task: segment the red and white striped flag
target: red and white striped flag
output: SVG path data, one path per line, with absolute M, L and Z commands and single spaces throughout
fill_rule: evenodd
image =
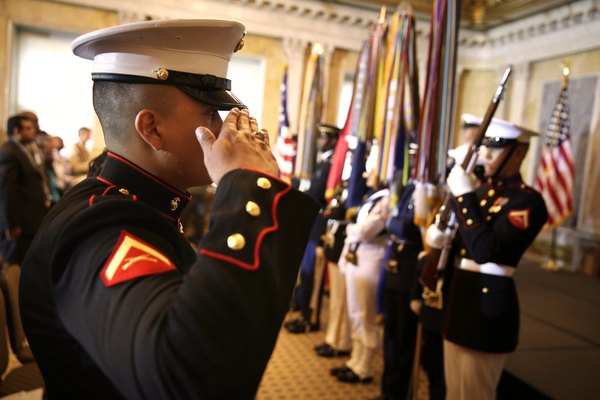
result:
M 546 133 L 536 180 L 535 187 L 543 195 L 548 211 L 548 219 L 545 229 L 551 229 L 561 224 L 573 213 L 573 188 L 575 176 L 574 165 L 572 155 L 572 147 L 569 130 L 568 81 L 568 68 L 564 73 L 563 80 L 558 99 L 556 104 Z
M 281 93 L 281 102 L 279 118 L 279 129 L 276 147 L 275 155 L 279 166 L 281 179 L 289 183 L 291 183 L 296 153 L 296 143 L 289 128 L 289 123 L 287 109 L 287 84 L 288 68 L 286 64 L 284 69 L 284 73 L 280 89 Z

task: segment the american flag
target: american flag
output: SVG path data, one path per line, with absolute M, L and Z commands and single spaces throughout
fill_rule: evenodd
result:
M 562 224 L 573 212 L 573 202 L 574 166 L 572 156 L 572 147 L 569 130 L 568 81 L 568 71 L 564 76 L 558 99 L 553 111 L 551 119 L 546 133 L 536 180 L 535 188 L 542 193 L 548 210 L 548 220 L 545 228 L 550 229 Z
M 290 131 L 287 109 L 287 84 L 288 68 L 286 64 L 282 82 L 280 89 L 281 93 L 281 103 L 279 117 L 279 129 L 275 153 L 279 166 L 281 179 L 286 181 L 291 182 L 294 165 L 294 161 L 296 153 L 296 146 L 295 141 Z

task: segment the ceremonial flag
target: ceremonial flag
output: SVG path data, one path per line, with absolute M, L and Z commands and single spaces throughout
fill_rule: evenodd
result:
M 423 228 L 429 226 L 437 209 L 443 200 L 442 188 L 439 184 L 445 180 L 446 162 L 446 157 L 453 117 L 453 111 L 458 27 L 459 28 L 460 0 L 433 0 L 427 72 L 420 113 L 419 127 L 418 150 L 414 175 L 416 180 L 415 197 L 420 198 L 419 203 L 426 206 L 415 211 L 415 223 Z
M 357 84 L 356 95 L 356 101 L 354 106 L 353 123 L 352 130 L 357 139 L 357 143 L 352 156 L 352 165 L 351 172 L 348 182 L 348 195 L 345 201 L 346 208 L 356 207 L 360 205 L 366 192 L 366 180 L 364 175 L 367 158 L 367 144 L 373 141 L 375 134 L 376 105 L 378 98 L 378 90 L 381 82 L 380 76 L 383 72 L 382 64 L 385 28 L 385 6 L 381 10 L 378 22 L 374 26 L 363 55 L 365 59 L 359 66 L 359 75 L 360 84 Z
M 569 68 L 563 67 L 563 79 L 557 102 L 554 108 L 548 128 L 545 135 L 541 158 L 534 187 L 540 192 L 544 198 L 548 212 L 548 218 L 545 229 L 550 229 L 562 224 L 573 212 L 573 185 L 575 177 L 574 165 L 572 155 L 572 147 L 569 130 L 568 81 Z
M 301 103 L 298 133 L 298 146 L 295 169 L 295 175 L 302 180 L 309 182 L 315 165 L 316 147 L 316 138 L 318 134 L 318 126 L 321 121 L 323 106 L 323 86 L 322 59 L 321 55 L 323 50 L 322 45 L 315 43 L 307 62 Z
M 280 89 L 281 95 L 281 101 L 279 117 L 279 127 L 275 153 L 279 167 L 281 179 L 289 183 L 291 182 L 296 152 L 295 142 L 289 128 L 289 122 L 287 108 L 287 87 L 288 67 L 286 64 L 284 68 L 284 73 Z
M 412 132 L 416 130 L 414 121 L 418 121 L 418 79 L 413 73 L 417 71 L 415 49 L 416 45 L 415 40 L 414 20 L 411 6 L 405 3 L 393 16 L 387 39 L 385 84 L 387 89 L 387 96 L 377 164 L 378 181 L 388 186 L 398 176 L 402 185 L 406 185 L 408 178 L 408 143 Z M 413 96 L 412 88 L 416 89 L 416 97 Z

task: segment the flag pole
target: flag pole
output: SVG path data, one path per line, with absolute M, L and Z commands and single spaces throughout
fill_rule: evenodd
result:
M 542 262 L 541 268 L 550 271 L 560 271 L 565 269 L 565 262 L 557 257 L 557 233 L 556 228 L 564 222 L 573 212 L 571 191 L 575 175 L 571 156 L 570 140 L 568 136 L 568 105 L 566 101 L 566 95 L 569 82 L 570 62 L 566 60 L 561 64 L 562 76 L 558 100 L 551 117 L 548 130 L 552 135 L 549 142 L 547 136 L 545 146 L 550 148 L 551 152 L 546 151 L 543 155 L 535 185 L 542 195 L 550 212 L 546 227 L 552 230 L 551 234 L 549 259 Z M 569 194 L 563 199 L 557 194 L 556 187 Z M 552 172 L 552 179 L 545 179 L 548 171 Z M 551 157 L 546 158 L 549 153 Z M 565 143 L 570 144 L 565 147 Z
M 559 263 L 556 258 L 556 228 L 552 228 L 551 233 L 551 239 L 550 246 L 549 259 L 543 262 L 542 267 L 543 269 L 551 271 L 557 271 L 561 269 L 561 266 L 559 266 Z

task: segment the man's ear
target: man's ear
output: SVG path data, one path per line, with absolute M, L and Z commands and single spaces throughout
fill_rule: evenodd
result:
M 139 111 L 135 119 L 135 127 L 141 138 L 155 150 L 161 150 L 163 147 L 162 136 L 157 127 L 157 114 L 153 111 L 148 109 L 144 109 Z

